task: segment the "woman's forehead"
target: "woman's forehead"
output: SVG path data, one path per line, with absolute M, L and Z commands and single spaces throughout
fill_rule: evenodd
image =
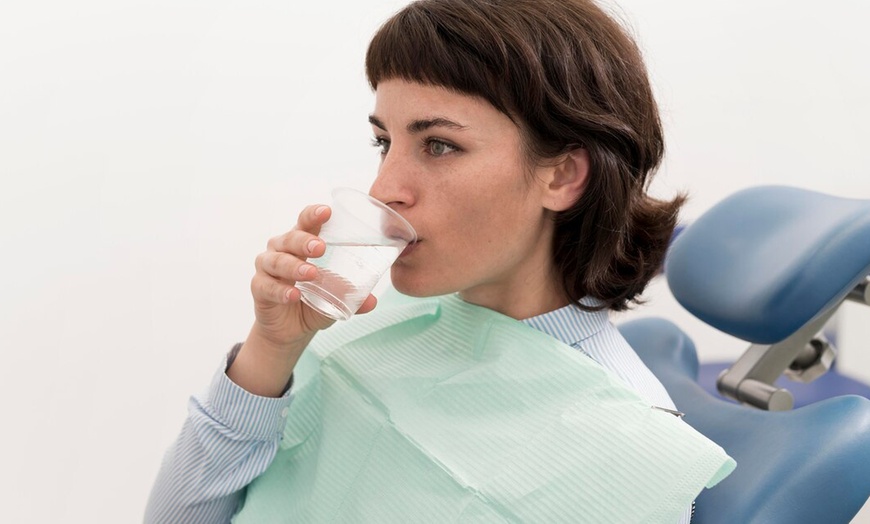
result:
M 442 124 L 456 131 L 485 128 L 497 125 L 514 124 L 510 119 L 481 97 L 466 94 L 442 87 L 395 79 L 381 82 L 375 92 L 375 107 L 371 118 L 382 124 L 406 126 L 414 124 L 417 129 L 431 123 Z

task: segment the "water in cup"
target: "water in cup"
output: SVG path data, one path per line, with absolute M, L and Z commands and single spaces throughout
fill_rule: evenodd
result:
M 313 281 L 296 283 L 302 293 L 302 299 L 305 303 L 332 318 L 338 320 L 349 319 L 355 312 L 348 308 L 347 304 L 361 304 L 381 278 L 379 267 L 388 266 L 398 257 L 400 249 L 396 246 L 349 242 L 326 242 L 326 251 L 319 260 L 318 277 Z M 342 275 L 355 276 L 354 282 Z

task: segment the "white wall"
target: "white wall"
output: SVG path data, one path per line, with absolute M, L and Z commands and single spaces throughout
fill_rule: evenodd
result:
M 216 0 L 136 1 L 87 0 L 83 2 L 36 1 L 0 3 L 0 308 L 0 337 L 5 347 L 0 373 L 5 422 L 0 451 L 5 517 L 10 522 L 138 522 L 162 453 L 180 427 L 188 394 L 203 388 L 229 345 L 245 336 L 252 319 L 248 285 L 255 257 L 269 237 L 290 228 L 303 204 L 326 200 L 329 187 L 347 184 L 365 189 L 373 177 L 377 161 L 366 120 L 373 103 L 363 75 L 364 46 L 379 22 L 405 2 L 399 0 L 314 2 Z M 870 35 L 862 27 L 870 12 L 866 2 L 840 0 L 823 9 L 815 2 L 710 2 L 625 0 L 620 10 L 639 33 L 661 102 L 669 138 L 669 156 L 655 189 L 663 195 L 684 188 L 694 197 L 686 212 L 689 219 L 735 189 L 761 183 L 784 183 L 870 199 L 864 154 L 867 140 Z M 677 319 L 693 334 L 708 359 L 737 356 L 742 346 L 716 336 L 681 313 L 658 283 L 650 306 L 636 314 L 663 314 Z M 856 311 L 845 319 L 851 372 L 870 380 L 870 362 L 860 352 L 870 311 Z

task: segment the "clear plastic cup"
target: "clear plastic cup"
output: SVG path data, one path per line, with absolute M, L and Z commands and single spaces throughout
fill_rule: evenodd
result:
M 322 257 L 309 259 L 308 262 L 318 266 L 318 277 L 311 281 L 299 282 L 295 285 L 301 292 L 303 302 L 325 316 L 338 320 L 347 320 L 356 312 L 378 282 L 409 243 L 416 242 L 416 233 L 411 225 L 395 211 L 365 193 L 349 188 L 337 188 L 332 191 L 331 218 L 323 225 L 319 236 L 326 244 L 326 251 Z

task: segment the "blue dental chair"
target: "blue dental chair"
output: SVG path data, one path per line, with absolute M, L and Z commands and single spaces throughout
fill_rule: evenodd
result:
M 841 198 L 789 187 L 759 187 L 742 191 L 721 202 L 688 227 L 670 247 L 664 270 L 673 295 L 687 310 L 713 327 L 752 343 L 745 354 L 719 376 L 718 389 L 735 403 L 709 394 L 697 383 L 698 361 L 692 341 L 675 325 L 663 319 L 639 319 L 621 325 L 619 329 L 667 389 L 688 423 L 723 447 L 737 462 L 737 469 L 721 483 L 698 496 L 694 523 L 848 523 L 870 496 L 870 400 L 858 395 L 838 395 L 792 410 L 792 395 L 774 382 L 782 375 L 808 383 L 823 374 L 831 367 L 836 350 L 818 333 L 845 299 L 870 305 L 870 201 Z

